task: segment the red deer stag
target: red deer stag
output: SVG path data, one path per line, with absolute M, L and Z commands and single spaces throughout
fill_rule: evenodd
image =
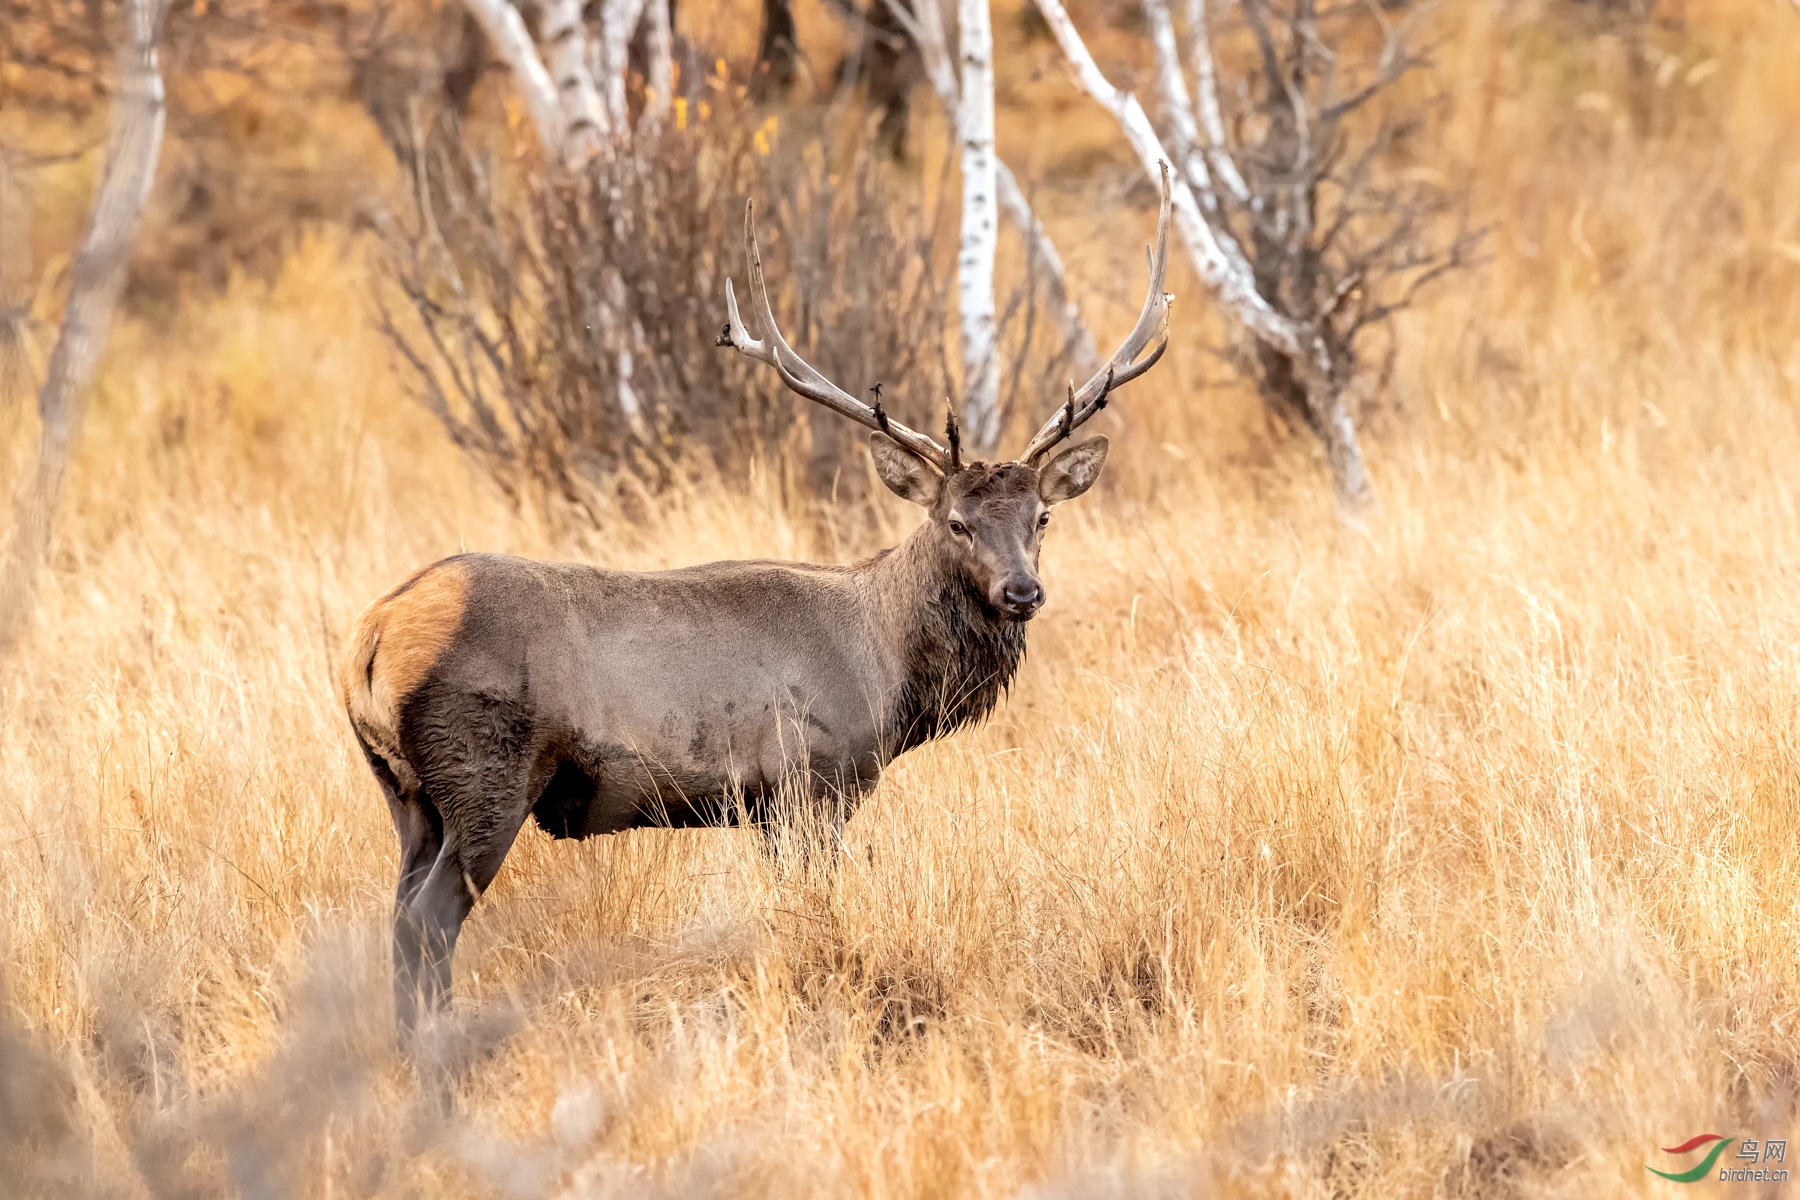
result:
M 528 814 L 553 836 L 581 838 L 638 827 L 686 827 L 765 819 L 784 781 L 821 800 L 851 801 L 871 787 L 884 765 L 906 750 L 986 717 L 1010 683 L 1025 648 L 1027 623 L 1046 600 L 1035 566 L 1051 507 L 1088 491 L 1100 474 L 1109 446 L 1101 436 L 1046 456 L 1105 405 L 1111 391 L 1149 370 L 1168 344 L 1164 274 L 1170 198 L 1166 169 L 1147 295 L 1138 321 L 1110 361 L 1051 417 L 1012 463 L 962 462 L 954 416 L 944 445 L 852 397 L 799 357 L 781 336 L 771 308 L 749 207 L 745 224 L 752 310 L 763 337 L 751 337 L 727 282 L 728 323 L 718 342 L 773 366 L 790 389 L 867 427 L 876 471 L 888 489 L 928 510 L 928 520 L 898 546 L 849 567 L 754 560 L 642 573 L 467 553 L 428 566 L 370 606 L 356 624 L 341 681 L 352 727 L 391 810 L 401 847 L 393 948 L 398 1021 L 403 1028 L 448 1000 L 451 958 L 461 925 L 494 877 Z

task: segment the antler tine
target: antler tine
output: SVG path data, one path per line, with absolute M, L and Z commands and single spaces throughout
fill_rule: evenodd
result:
M 1168 164 L 1161 162 L 1161 200 L 1155 245 L 1149 252 L 1149 285 L 1144 305 L 1137 323 L 1105 365 L 1078 390 L 1071 390 L 1068 402 L 1053 414 L 1030 441 L 1020 460 L 1033 466 L 1050 450 L 1106 405 L 1111 392 L 1145 373 L 1160 360 L 1168 344 L 1168 309 L 1174 297 L 1164 292 L 1168 230 L 1171 218 L 1172 198 Z M 1139 358 L 1154 336 L 1157 343 L 1145 357 Z
M 760 340 L 751 336 L 741 316 L 731 280 L 725 284 L 728 319 L 715 344 L 732 347 L 750 357 L 774 367 L 787 388 L 872 430 L 884 433 L 904 448 L 944 473 L 951 456 L 933 439 L 891 418 L 880 408 L 879 393 L 873 409 L 839 388 L 802 358 L 787 344 L 776 323 L 768 295 L 753 219 L 753 204 L 746 202 L 745 239 L 750 275 L 750 301 L 755 318 L 764 335 Z

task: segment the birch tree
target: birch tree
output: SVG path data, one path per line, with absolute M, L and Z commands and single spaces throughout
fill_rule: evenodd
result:
M 623 132 L 629 127 L 626 81 L 629 68 L 629 45 L 642 19 L 646 6 L 645 0 L 607 0 L 602 8 L 601 31 L 596 59 L 598 76 L 603 81 L 606 112 L 612 127 Z
M 573 170 L 602 155 L 607 158 L 634 153 L 637 135 L 653 145 L 669 106 L 673 87 L 673 44 L 669 0 L 605 0 L 601 7 L 599 37 L 590 39 L 580 0 L 551 0 L 544 6 L 544 52 L 539 53 L 519 12 L 508 0 L 463 0 L 487 34 L 496 53 L 507 64 L 529 111 L 545 153 Z M 591 319 L 616 356 L 616 400 L 633 436 L 645 443 L 653 436 L 634 385 L 637 349 L 644 342 L 641 326 L 624 312 L 622 281 L 610 271 Z M 630 124 L 626 82 L 630 42 L 649 12 L 647 101 L 636 130 Z
M 999 370 L 994 280 L 998 233 L 994 139 L 993 41 L 988 0 L 959 0 L 959 47 L 961 63 L 961 102 L 955 119 L 960 148 L 962 199 L 958 271 L 958 289 L 963 365 L 963 411 L 969 437 L 979 453 L 991 453 L 1000 439 Z
M 569 126 L 555 82 L 537 51 L 521 14 L 508 0 L 464 0 L 465 7 L 481 27 L 493 51 L 506 65 L 531 117 L 536 133 L 546 154 L 559 155 L 563 153 Z
M 673 45 L 668 0 L 608 0 L 601 6 L 599 35 L 591 38 L 580 0 L 551 0 L 543 6 L 543 49 L 534 43 L 520 11 L 508 0 L 462 0 L 481 27 L 497 57 L 506 64 L 546 154 L 568 167 L 577 167 L 598 155 L 612 156 L 632 144 L 637 135 L 651 136 L 659 127 L 670 101 Z M 629 44 L 648 14 L 649 85 L 653 93 L 635 130 L 630 126 L 626 90 Z
M 1425 183 L 1382 182 L 1382 157 L 1391 146 L 1393 125 L 1384 118 L 1355 145 L 1344 122 L 1421 62 L 1409 52 L 1410 23 L 1390 24 L 1379 8 L 1335 11 L 1327 29 L 1312 0 L 1235 0 L 1255 49 L 1239 88 L 1242 121 L 1226 122 L 1204 0 L 1186 0 L 1194 92 L 1190 91 L 1168 0 L 1144 0 L 1166 140 L 1136 96 L 1115 86 L 1098 67 L 1060 0 L 1036 0 L 1081 88 L 1113 115 L 1145 171 L 1154 178 L 1159 159 L 1178 164 L 1175 220 L 1197 272 L 1220 306 L 1255 344 L 1257 382 L 1272 410 L 1294 418 L 1318 438 L 1329 464 L 1338 512 L 1356 524 L 1378 508 L 1350 403 L 1359 380 L 1358 338 L 1405 306 L 1426 283 L 1469 263 L 1477 237 L 1460 224 L 1444 239 L 1434 229 L 1456 205 L 1452 196 Z M 1375 60 L 1360 72 L 1351 70 L 1352 19 L 1374 21 L 1381 36 Z
M 1092 371 L 1100 362 L 1094 342 L 1068 287 L 1063 259 L 1011 170 L 996 152 L 992 157 L 996 193 L 1000 208 L 1025 240 L 1029 267 L 1044 278 L 1050 307 L 1066 346 L 1070 348 L 1076 371 Z M 938 0 L 884 0 L 889 10 L 919 52 L 926 78 L 955 128 L 962 126 L 962 90 L 951 54 Z
M 0 658 L 13 649 L 29 617 L 49 543 L 70 453 L 79 431 L 96 370 L 105 348 L 113 312 L 125 282 L 131 250 L 155 176 L 165 125 L 165 98 L 157 51 L 164 9 L 161 0 L 128 0 L 125 9 L 125 40 L 119 55 L 119 86 L 113 100 L 104 171 L 91 210 L 86 234 L 74 260 L 62 322 L 38 399 L 40 426 L 34 479 L 15 498 L 15 525 L 0 583 Z

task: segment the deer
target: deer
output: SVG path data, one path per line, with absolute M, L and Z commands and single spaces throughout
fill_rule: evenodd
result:
M 836 812 L 837 828 L 896 756 L 985 719 L 1009 689 L 1025 651 L 1027 626 L 1047 601 L 1037 562 L 1053 508 L 1092 489 L 1109 454 L 1105 436 L 1061 446 L 1123 386 L 1152 368 L 1167 348 L 1170 303 L 1163 290 L 1171 199 L 1166 166 L 1146 297 L 1135 326 L 1101 369 L 1062 403 L 1011 462 L 964 461 L 954 411 L 947 412 L 944 444 L 890 417 L 879 398 L 865 405 L 806 363 L 782 337 L 768 296 L 751 203 L 744 214 L 750 305 L 762 336 L 751 335 L 727 279 L 727 321 L 716 342 L 774 368 L 788 389 L 866 427 L 875 473 L 892 493 L 926 510 L 926 520 L 898 545 L 846 566 L 749 559 L 642 573 L 468 552 L 426 566 L 371 604 L 354 624 L 340 682 L 350 725 L 390 810 L 400 846 L 392 946 L 397 1025 L 404 1033 L 450 1003 L 452 955 L 464 922 L 495 877 L 528 816 L 554 838 L 585 838 L 634 829 L 765 825 L 779 796 L 796 795 Z

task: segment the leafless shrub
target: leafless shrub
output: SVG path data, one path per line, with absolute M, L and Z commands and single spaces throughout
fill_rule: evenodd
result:
M 1368 384 L 1358 340 L 1409 305 L 1423 286 L 1471 261 L 1480 237 L 1462 221 L 1463 203 L 1445 176 L 1422 163 L 1406 163 L 1403 146 L 1434 106 L 1400 84 L 1426 65 L 1414 28 L 1423 7 L 1396 24 L 1375 5 L 1294 0 L 1239 0 L 1235 53 L 1216 56 L 1204 0 L 1187 0 L 1186 19 L 1193 88 L 1168 0 L 1141 0 L 1152 40 L 1166 139 L 1155 127 L 1136 96 L 1107 79 L 1061 0 L 1035 0 L 1083 89 L 1113 114 L 1152 180 L 1172 161 L 1182 237 L 1201 280 L 1255 348 L 1254 371 L 1271 409 L 1310 428 L 1328 457 L 1339 514 L 1358 525 L 1378 504 L 1357 434 L 1357 402 Z
M 1417 159 L 1416 148 L 1435 107 L 1430 95 L 1398 86 L 1419 80 L 1430 64 L 1417 42 L 1416 16 L 1388 19 L 1371 6 L 1319 4 L 1313 0 L 1243 0 L 1236 7 L 1249 43 L 1247 69 L 1220 92 L 1223 122 L 1212 123 L 1223 139 L 1190 151 L 1204 159 L 1216 183 L 1207 200 L 1215 221 L 1233 230 L 1245 254 L 1256 291 L 1273 309 L 1312 335 L 1326 367 L 1325 391 L 1360 399 L 1385 386 L 1392 364 L 1391 322 L 1429 283 L 1472 264 L 1482 235 L 1467 225 L 1465 200 L 1442 171 Z M 1246 358 L 1271 412 L 1335 447 L 1331 407 L 1307 396 L 1309 368 L 1260 337 Z M 1385 362 L 1371 375 L 1367 342 L 1371 333 L 1386 334 Z M 1354 420 L 1354 401 L 1343 409 Z
M 796 409 L 779 384 L 713 343 L 724 316 L 724 279 L 744 275 L 743 223 L 746 198 L 758 203 L 766 261 L 784 331 L 808 358 L 850 387 L 882 386 L 887 408 L 907 423 L 930 427 L 954 386 L 943 343 L 954 303 L 946 264 L 954 254 L 954 228 L 875 155 L 862 150 L 836 165 L 826 135 L 777 138 L 771 127 L 723 115 L 666 132 L 653 151 L 597 159 L 583 170 L 514 177 L 458 136 L 440 136 L 414 169 L 419 205 L 410 222 L 387 224 L 387 261 L 400 301 L 384 310 L 385 329 L 425 403 L 454 440 L 517 501 L 535 494 L 594 518 L 601 498 L 625 476 L 656 487 L 689 472 L 740 472 L 753 460 L 785 446 L 808 464 L 798 484 L 816 491 L 861 487 L 845 475 L 843 422 Z M 1059 337 L 1030 288 L 1020 286 L 1006 310 L 1006 343 L 1025 369 L 1012 372 L 1013 395 L 1043 393 L 1064 363 Z

